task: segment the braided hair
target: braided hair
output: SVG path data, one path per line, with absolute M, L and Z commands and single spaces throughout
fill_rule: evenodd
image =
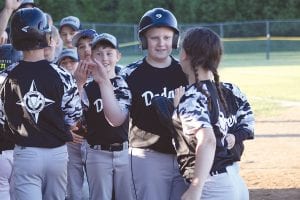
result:
M 223 46 L 220 38 L 215 32 L 208 28 L 202 27 L 195 27 L 189 29 L 185 34 L 184 38 L 182 42 L 182 47 L 185 51 L 188 56 L 189 56 L 191 65 L 194 72 L 196 83 L 196 88 L 206 96 L 209 97 L 209 94 L 203 90 L 202 84 L 198 78 L 198 69 L 202 67 L 203 69 L 208 70 L 212 72 L 214 77 L 214 81 L 218 92 L 218 95 L 225 110 L 227 110 L 227 105 L 223 93 L 221 89 L 220 78 L 218 72 L 218 68 L 223 52 Z M 208 98 L 209 102 L 209 106 L 211 106 L 211 102 L 210 98 Z

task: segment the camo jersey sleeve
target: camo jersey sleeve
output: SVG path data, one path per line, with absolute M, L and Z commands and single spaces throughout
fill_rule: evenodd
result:
M 236 85 L 228 83 L 223 83 L 223 86 L 232 92 L 232 95 L 235 100 L 238 109 L 234 112 L 233 113 L 236 117 L 236 131 L 246 131 L 248 136 L 249 137 L 245 139 L 253 139 L 254 135 L 254 129 L 255 121 L 253 112 L 245 94 L 239 89 Z
M 113 88 L 114 86 L 114 91 L 116 98 L 117 99 L 122 110 L 128 112 L 129 108 L 131 104 L 131 100 L 132 98 L 131 93 L 126 82 L 123 77 L 119 76 L 117 76 L 112 80 Z
M 181 99 L 179 104 L 177 107 L 173 116 L 173 120 L 175 117 L 175 120 L 180 120 L 182 124 L 183 132 L 186 135 L 195 135 L 199 129 L 204 128 L 212 127 L 210 123 L 210 121 L 207 106 L 208 104 L 207 97 L 198 91 L 196 87 L 193 85 L 187 89 L 185 93 Z
M 64 85 L 64 92 L 61 105 L 63 111 L 65 115 L 65 123 L 70 126 L 75 125 L 82 115 L 82 110 L 81 101 L 78 90 L 77 86 L 74 79 L 70 73 L 61 68 L 54 64 L 50 64 L 58 73 Z
M 13 64 L 8 66 L 7 68 L 0 72 L 0 91 L 1 95 L 0 102 L 0 125 L 3 126 L 4 126 L 6 118 L 5 117 L 4 108 L 2 98 L 2 86 L 4 83 L 9 72 L 15 68 L 18 64 L 18 62 L 17 62 Z
M 131 73 L 137 69 L 137 67 L 141 65 L 142 61 L 143 60 L 140 60 L 127 66 L 121 69 L 120 73 L 119 74 L 126 80 L 127 80 Z

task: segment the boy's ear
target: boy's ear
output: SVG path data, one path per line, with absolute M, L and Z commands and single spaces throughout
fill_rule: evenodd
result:
M 181 50 L 180 54 L 181 52 L 181 57 L 183 60 L 187 60 L 188 59 L 188 55 L 186 53 L 184 49 L 181 49 Z
M 117 62 L 119 62 L 122 57 L 122 56 L 121 52 L 117 51 Z

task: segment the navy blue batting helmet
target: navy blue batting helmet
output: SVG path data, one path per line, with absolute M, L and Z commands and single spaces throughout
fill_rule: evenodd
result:
M 155 8 L 146 12 L 142 17 L 139 24 L 139 37 L 141 41 L 142 47 L 142 49 L 147 49 L 147 41 L 144 35 L 144 34 L 149 28 L 154 27 L 167 27 L 171 28 L 174 32 L 172 47 L 175 49 L 178 47 L 179 35 L 179 30 L 177 25 L 177 21 L 174 15 L 168 10 L 161 8 Z
M 12 17 L 11 24 L 10 23 L 11 32 L 10 34 L 13 47 L 18 50 L 28 50 L 41 49 L 49 46 L 51 29 L 48 23 L 46 16 L 43 11 L 38 8 L 22 8 L 15 13 Z

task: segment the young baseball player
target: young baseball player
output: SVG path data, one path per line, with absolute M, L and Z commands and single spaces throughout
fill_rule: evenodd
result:
M 181 172 L 190 186 L 181 199 L 199 199 L 204 200 L 209 199 L 213 200 L 220 199 L 229 199 L 238 200 L 239 186 L 235 180 L 236 174 L 233 169 L 232 164 L 233 163 L 232 156 L 227 149 L 227 145 L 224 141 L 228 131 L 228 125 L 229 119 L 227 118 L 228 106 L 222 90 L 222 86 L 219 80 L 218 67 L 223 50 L 221 40 L 217 34 L 207 28 L 191 28 L 186 33 L 182 43 L 182 48 L 180 54 L 180 62 L 183 70 L 188 76 L 189 85 L 184 94 L 181 98 L 173 116 L 173 121 L 178 133 L 177 139 L 178 143 L 177 154 L 179 161 Z M 238 90 L 233 84 L 233 92 Z
M 167 128 L 159 122 L 153 107 L 150 102 L 154 96 L 164 96 L 170 99 L 174 99 L 174 90 L 180 86 L 188 84 L 186 78 L 177 60 L 170 56 L 173 48 L 177 48 L 179 33 L 175 16 L 168 10 L 161 8 L 155 8 L 146 12 L 142 17 L 139 24 L 139 36 L 143 50 L 147 50 L 147 55 L 141 60 L 128 66 L 121 72 L 125 77 L 132 94 L 132 105 L 130 110 L 131 124 L 129 135 L 129 142 L 130 146 L 132 178 L 135 195 L 135 199 L 151 200 L 156 199 L 166 200 L 173 199 L 171 200 L 179 199 L 186 189 L 186 186 L 182 177 L 179 172 L 175 151 L 171 140 L 171 134 Z
M 74 49 L 63 49 L 63 50 L 58 58 L 57 62 L 58 66 L 60 66 L 64 68 L 68 71 L 73 75 L 77 68 L 78 64 L 78 58 L 77 51 Z
M 232 156 L 233 164 L 232 166 L 236 175 L 235 177 L 236 183 L 239 187 L 238 192 L 238 199 L 243 200 L 249 200 L 249 192 L 245 183 L 239 174 L 239 165 L 238 161 L 240 161 L 242 154 L 244 150 L 244 146 L 243 141 L 247 139 L 254 139 L 254 127 L 255 121 L 253 112 L 249 103 L 244 93 L 242 93 L 238 87 L 230 83 L 222 83 L 222 90 L 226 101 L 228 106 L 227 114 L 227 118 L 228 132 L 225 138 L 225 144 L 227 144 L 227 148 L 231 152 Z
M 81 135 L 73 135 L 78 138 L 78 143 L 69 143 L 68 146 L 69 159 L 68 168 L 68 195 L 67 199 L 77 199 L 88 198 L 88 187 L 84 187 L 87 185 L 87 180 L 84 169 L 85 169 L 86 157 L 86 141 L 84 133 L 76 132 Z M 72 40 L 73 46 L 77 48 L 77 53 L 80 61 L 77 68 L 74 73 L 74 76 L 76 80 L 79 91 L 83 91 L 83 87 L 86 82 L 88 75 L 83 72 L 88 69 L 86 63 L 91 62 L 91 43 L 93 38 L 97 35 L 96 31 L 89 29 L 85 29 L 80 31 L 74 36 Z
M 13 151 L 14 145 L 13 141 L 9 140 L 9 139 L 4 137 L 4 129 L 5 123 L 4 114 L 2 110 L 0 110 L 0 200 L 13 200 L 14 198 L 12 186 L 13 186 L 12 174 L 13 162 Z M 11 67 L 7 67 L 19 61 L 22 57 L 22 53 L 14 49 L 11 44 L 0 45 L 0 70 L 2 70 L 0 73 L 0 88 L 5 78 L 5 75 Z
M 1 111 L 6 114 L 4 124 L 7 124 L 4 130 L 4 137 L 8 138 L 13 141 L 16 145 L 14 149 L 14 163 L 13 167 L 14 193 L 17 199 L 27 200 L 38 199 L 64 199 L 66 195 L 67 173 L 67 166 L 68 156 L 66 142 L 72 141 L 71 131 L 82 114 L 80 99 L 78 91 L 75 82 L 70 74 L 63 69 L 45 60 L 44 53 L 44 48 L 48 46 L 50 41 L 50 31 L 45 14 L 39 8 L 25 8 L 17 11 L 13 16 L 11 22 L 11 34 L 12 44 L 15 49 L 23 51 L 23 59 L 10 70 L 6 75 L 1 92 Z
M 72 39 L 72 45 L 77 48 L 77 52 L 80 60 L 86 60 L 90 61 L 91 59 L 91 43 L 93 39 L 93 38 L 97 36 L 97 32 L 95 30 L 91 29 L 82 29 L 84 30 L 80 30 Z
M 63 18 L 60 22 L 59 28 L 59 32 L 62 40 L 63 40 L 63 44 L 64 48 L 74 48 L 73 44 L 72 43 L 72 39 L 76 33 L 80 30 L 81 30 L 81 24 L 79 18 L 78 18 L 74 16 L 70 16 Z
M 88 69 L 94 79 L 86 85 L 82 94 L 82 100 L 85 108 L 84 114 L 87 124 L 88 133 L 86 138 L 89 146 L 87 151 L 86 168 L 90 193 L 91 200 L 104 199 L 112 199 L 114 192 L 114 198 L 118 200 L 132 200 L 132 195 L 128 151 L 128 111 L 131 100 L 131 94 L 125 81 L 122 77 L 116 76 L 115 67 L 121 56 L 118 47 L 117 39 L 112 35 L 106 33 L 102 33 L 94 38 L 92 44 L 92 53 L 93 63 L 89 63 Z
M 73 198 L 80 199 L 83 197 L 88 196 L 85 185 L 86 181 L 85 172 L 84 172 L 86 160 L 86 148 L 87 143 L 86 142 L 85 135 L 80 134 L 80 138 L 79 143 L 72 143 L 68 144 L 69 156 L 70 160 L 68 165 L 70 173 L 68 175 L 68 198 L 72 199 Z M 80 61 L 76 70 L 74 74 L 77 84 L 79 91 L 82 91 L 84 84 L 86 84 L 89 74 L 85 73 L 87 70 L 88 65 L 86 64 L 91 62 L 91 44 L 92 40 L 97 34 L 95 30 L 91 29 L 85 29 L 79 31 L 72 39 L 73 46 L 77 48 L 77 53 Z
M 44 49 L 45 54 L 45 58 L 50 62 L 56 63 L 57 60 L 59 55 L 61 54 L 63 47 L 62 41 L 59 34 L 58 29 L 54 26 L 52 24 L 51 29 L 51 40 L 49 46 Z

